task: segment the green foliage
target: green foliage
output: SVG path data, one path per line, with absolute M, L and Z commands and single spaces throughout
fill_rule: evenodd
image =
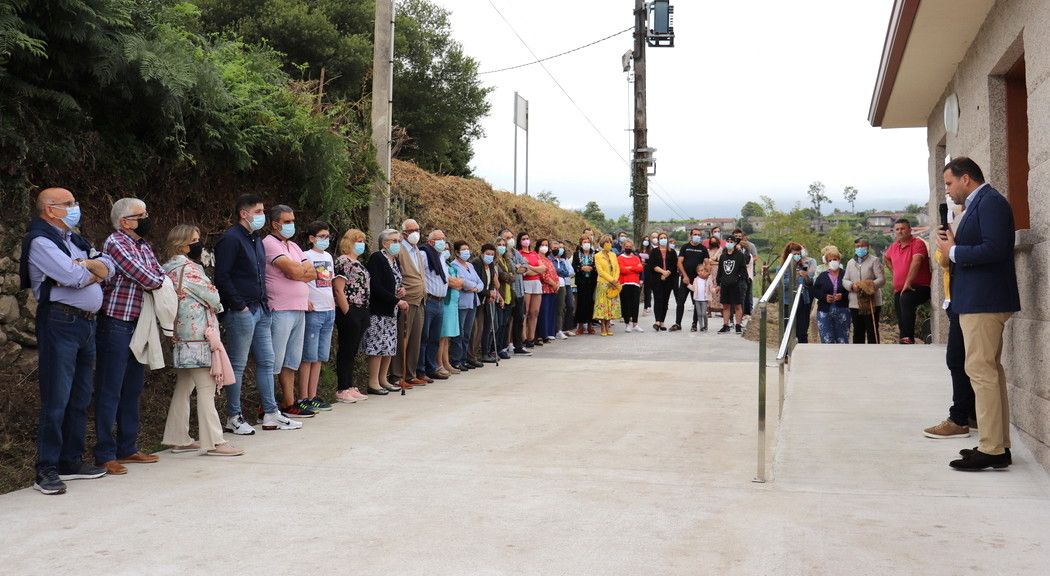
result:
M 741 208 L 741 215 L 744 220 L 751 217 L 760 217 L 765 216 L 765 211 L 761 204 L 753 201 L 749 201 Z
M 809 187 L 806 193 L 812 207 L 818 219 L 822 217 L 821 207 L 825 204 L 829 204 L 833 201 L 827 195 L 825 185 L 819 181 L 814 181 Z
M 536 198 L 541 201 L 555 206 L 559 206 L 559 200 L 556 195 L 552 192 L 548 190 L 544 190 L 537 194 Z
M 843 191 L 843 195 L 845 200 L 850 206 L 851 212 L 855 211 L 855 203 L 860 190 L 852 186 L 846 186 Z
M 606 221 L 605 215 L 596 201 L 589 201 L 582 210 L 577 211 L 587 222 L 600 229 L 604 229 L 603 227 Z
M 905 212 L 909 214 L 918 214 L 926 211 L 926 207 L 924 205 L 912 204 L 908 204 L 905 208 Z

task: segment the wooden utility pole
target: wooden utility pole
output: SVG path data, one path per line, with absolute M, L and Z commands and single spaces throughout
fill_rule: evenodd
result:
M 377 152 L 377 161 L 382 171 L 383 178 L 375 183 L 369 210 L 368 224 L 370 241 L 374 240 L 380 232 L 388 227 L 390 204 L 392 109 L 393 58 L 394 54 L 394 9 L 393 0 L 376 0 L 374 37 L 374 50 L 371 121 L 372 125 L 372 140 Z
M 631 192 L 633 199 L 633 237 L 637 243 L 645 236 L 649 217 L 649 205 L 647 172 L 651 155 L 647 145 L 646 69 L 646 50 L 647 16 L 643 0 L 635 0 L 635 44 L 633 52 L 634 82 L 634 150 L 632 156 L 632 172 Z

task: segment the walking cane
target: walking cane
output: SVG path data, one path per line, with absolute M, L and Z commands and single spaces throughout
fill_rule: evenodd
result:
M 496 316 L 496 306 L 490 297 L 489 305 L 490 309 L 489 310 L 490 332 L 494 352 L 496 359 L 496 365 L 498 368 L 500 358 L 495 326 L 497 317 Z
M 875 316 L 875 311 L 874 300 L 873 298 L 869 304 L 869 310 L 870 312 L 874 330 L 876 337 L 876 343 L 881 345 L 881 341 L 880 335 L 879 326 Z
M 407 332 L 407 320 L 405 326 L 406 326 L 404 344 L 401 351 L 402 355 L 402 382 L 399 382 L 400 389 L 400 395 L 404 396 L 406 392 L 405 388 L 402 384 L 407 380 L 407 373 L 408 357 L 407 359 L 408 342 L 409 336 Z

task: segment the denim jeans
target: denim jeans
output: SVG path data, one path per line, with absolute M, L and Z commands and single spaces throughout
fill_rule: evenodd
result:
M 419 356 L 417 366 L 417 375 L 428 374 L 433 374 L 438 371 L 437 358 L 444 312 L 444 303 L 442 299 L 433 299 L 428 296 L 424 305 L 424 319 L 422 331 Z
M 86 435 L 87 409 L 91 401 L 96 354 L 96 324 L 79 315 L 41 304 L 36 317 L 39 342 L 38 355 L 40 398 L 41 405 L 38 421 L 36 469 L 38 473 L 57 468 L 59 472 L 76 470 L 82 461 Z
M 302 362 L 306 320 L 304 311 L 272 311 L 270 331 L 274 357 L 273 372 L 276 376 L 283 368 L 298 370 Z
M 306 313 L 306 321 L 303 342 L 302 362 L 327 362 L 330 358 L 336 313 L 334 309 L 329 311 L 311 311 Z
M 818 311 L 817 316 L 817 324 L 821 342 L 825 344 L 848 344 L 849 329 L 851 322 L 851 316 L 848 308 L 834 306 L 830 306 L 828 311 Z
M 451 343 L 450 358 L 452 365 L 458 365 L 463 363 L 466 359 L 472 333 L 476 309 L 472 307 L 464 309 L 462 308 L 458 310 L 460 325 L 460 335 L 452 339 Z
M 223 320 L 225 346 L 234 371 L 235 383 L 224 387 L 227 394 L 227 414 L 232 417 L 241 413 L 241 393 L 244 371 L 247 364 L 249 353 L 254 357 L 256 366 L 256 385 L 264 412 L 271 413 L 278 411 L 274 393 L 274 356 L 271 337 L 271 313 L 261 308 L 252 311 L 227 312 Z
M 139 402 L 144 383 L 145 366 L 137 361 L 129 347 L 137 322 L 129 322 L 101 315 L 98 321 L 96 352 L 97 356 L 95 379 L 96 388 L 95 401 L 96 434 L 97 440 L 93 452 L 97 465 L 137 453 L 137 440 L 140 427 L 139 418 Z

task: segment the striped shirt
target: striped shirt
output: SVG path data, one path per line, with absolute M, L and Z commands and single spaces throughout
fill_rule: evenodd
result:
M 150 246 L 143 240 L 135 240 L 123 231 L 116 231 L 108 237 L 103 246 L 103 253 L 109 256 L 115 265 L 116 273 L 105 283 L 102 313 L 110 317 L 129 322 L 136 321 L 141 313 L 142 297 L 143 291 L 152 291 L 162 286 L 165 275 Z

